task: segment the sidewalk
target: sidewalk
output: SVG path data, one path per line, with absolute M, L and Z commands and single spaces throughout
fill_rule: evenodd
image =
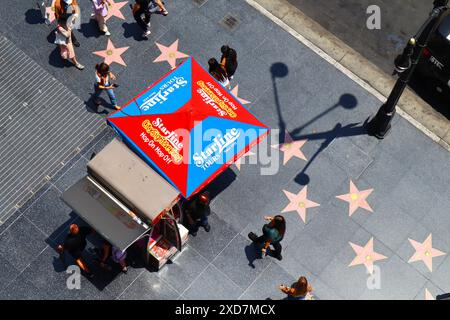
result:
M 168 47 L 178 39 L 178 50 L 195 58 L 206 67 L 208 57 L 219 57 L 221 45 L 227 43 L 238 51 L 239 65 L 232 87 L 239 85 L 238 96 L 250 102 L 247 106 L 259 119 L 273 129 L 287 130 L 296 141 L 307 140 L 303 145 L 293 143 L 291 147 L 302 151 L 307 160 L 301 159 L 298 152 L 283 165 L 283 158 L 290 153 L 270 149 L 280 156 L 278 174 L 260 175 L 262 165 L 241 163 L 240 170 L 234 164 L 209 187 L 219 192 L 212 202 L 211 233 L 200 232 L 191 239 L 186 249 L 157 274 L 136 265 L 127 273 L 96 277 L 92 280 L 82 279 L 81 290 L 67 290 L 66 284 L 67 275 L 54 249 L 72 221 L 80 221 L 60 199 L 61 193 L 85 174 L 86 164 L 93 150 L 99 150 L 114 137 L 109 128 L 87 145 L 30 200 L 0 227 L 0 298 L 17 299 L 280 299 L 285 296 L 278 291 L 278 284 L 290 284 L 304 274 L 313 286 L 316 299 L 425 299 L 427 291 L 434 296 L 450 291 L 450 253 L 449 217 L 450 154 L 397 115 L 390 135 L 381 142 L 366 135 L 360 125 L 380 106 L 380 101 L 268 19 L 241 0 L 166 0 L 169 16 L 152 17 L 152 34 L 148 40 L 138 41 L 140 34 L 127 4 L 121 10 L 125 20 L 113 16 L 108 22 L 115 48 L 130 47 L 121 55 L 127 66 L 114 63 L 111 70 L 118 75 L 117 96 L 121 105 L 171 69 L 167 62 L 153 62 L 161 53 L 155 42 Z M 76 33 L 82 47 L 76 49 L 79 59 L 87 68 L 83 71 L 60 66 L 54 44 L 46 41 L 52 29 L 40 22 L 33 0 L 1 6 L 0 27 L 4 35 L 83 101 L 89 101 L 94 75 L 94 65 L 103 60 L 92 52 L 106 50 L 108 39 L 97 34 L 95 23 L 89 21 L 90 7 L 88 1 L 82 1 L 83 31 Z M 281 262 L 270 257 L 257 259 L 247 235 L 249 231 L 260 232 L 265 215 L 280 214 L 289 203 L 286 193 L 298 194 L 307 185 L 307 199 L 321 205 L 306 209 L 305 223 L 296 211 L 282 213 L 288 221 Z M 370 269 L 373 263 L 379 268 L 381 289 L 368 289 L 366 266 Z M 221 22 L 227 14 L 238 20 L 235 29 L 229 30 Z M 349 202 L 360 200 L 360 207 L 351 213 L 349 203 L 335 197 L 348 194 Z M 432 248 L 447 254 L 442 255 L 426 246 L 419 246 L 432 234 Z M 422 251 L 423 261 L 417 261 L 413 244 Z M 267 143 L 273 145 L 285 141 L 273 135 Z M 299 212 L 307 201 L 299 197 L 295 199 Z M 106 116 L 86 112 L 91 119 Z M 350 190 L 351 181 L 361 192 Z M 372 238 L 374 253 L 360 247 L 370 248 Z M 67 105 L 66 113 L 76 112 Z

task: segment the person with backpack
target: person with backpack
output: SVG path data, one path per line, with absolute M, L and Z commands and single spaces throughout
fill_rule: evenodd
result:
M 100 105 L 99 97 L 102 92 L 106 91 L 110 100 L 112 106 L 117 110 L 121 109 L 117 104 L 117 99 L 113 90 L 119 86 L 116 84 L 112 84 L 111 81 L 116 79 L 115 75 L 110 71 L 109 65 L 103 62 L 104 63 L 97 64 L 95 67 L 96 72 L 95 75 L 96 82 L 94 86 L 94 92 L 93 99 L 94 97 L 94 102 L 97 106 Z
M 71 36 L 71 41 L 75 47 L 79 47 L 80 45 L 73 32 L 73 29 L 80 29 L 81 23 L 81 12 L 77 0 L 55 0 L 55 18 L 58 19 L 62 18 L 66 20 L 69 27 L 71 31 L 70 38 Z
M 268 250 L 271 244 L 275 250 L 271 250 L 272 255 L 279 260 L 282 260 L 282 254 L 281 256 L 282 247 L 280 243 L 284 236 L 286 228 L 286 223 L 284 217 L 280 215 L 273 216 L 275 217 L 267 216 L 263 218 L 270 223 L 265 224 L 262 229 L 263 234 L 258 237 L 255 233 L 251 232 L 247 236 L 255 243 L 261 246 L 262 244 L 262 253 L 267 255 L 267 248 Z
M 221 52 L 222 54 L 220 62 L 221 64 L 225 69 L 227 73 L 230 80 L 233 79 L 233 76 L 238 66 L 237 58 L 237 54 L 235 50 L 236 49 L 231 48 L 227 45 L 223 45 L 221 48 Z
M 227 72 L 226 73 L 225 67 L 220 64 L 219 63 L 215 58 L 211 58 L 208 62 L 209 68 L 209 72 L 220 84 L 228 89 L 230 89 L 230 83 Z
M 78 62 L 76 56 L 72 41 L 71 34 L 71 30 L 68 26 L 67 19 L 62 17 L 58 19 L 58 24 L 55 33 L 55 42 L 59 47 L 61 56 L 64 60 L 68 60 L 72 62 L 77 69 L 82 70 L 84 69 L 84 66 Z
M 111 4 L 110 0 L 91 0 L 93 5 L 94 13 L 95 20 L 96 20 L 100 30 L 104 35 L 109 36 L 111 35 L 106 24 L 105 20 L 108 14 L 109 8 L 112 4 Z

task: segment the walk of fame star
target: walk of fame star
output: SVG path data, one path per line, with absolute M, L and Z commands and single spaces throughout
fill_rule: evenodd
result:
M 305 186 L 298 194 L 294 194 L 288 191 L 284 190 L 283 191 L 288 198 L 290 202 L 283 210 L 282 213 L 292 211 L 296 211 L 299 215 L 303 222 L 306 223 L 306 210 L 309 208 L 313 208 L 319 206 L 319 204 L 308 199 L 307 196 L 307 186 Z
M 368 271 L 372 274 L 373 272 L 373 268 L 374 262 L 381 260 L 388 258 L 387 257 L 378 253 L 374 251 L 373 244 L 373 236 L 364 247 L 354 244 L 350 242 L 349 243 L 357 255 L 349 265 L 349 267 L 364 264 Z
M 409 259 L 408 263 L 419 261 L 423 261 L 425 265 L 426 265 L 430 272 L 432 272 L 433 265 L 432 267 L 433 258 L 445 255 L 445 253 L 432 247 L 432 234 L 430 234 L 423 243 L 421 243 L 411 239 L 408 239 L 412 246 L 414 247 L 415 251 L 414 255 Z
M 176 60 L 178 59 L 190 57 L 188 55 L 179 51 L 178 50 L 178 39 L 173 43 L 167 47 L 163 45 L 156 42 L 155 42 L 161 53 L 153 62 L 160 62 L 167 61 L 170 65 L 173 70 L 176 66 Z
M 335 197 L 339 199 L 345 201 L 349 203 L 349 216 L 351 217 L 354 212 L 360 207 L 369 211 L 374 212 L 370 206 L 365 199 L 373 192 L 373 189 L 362 190 L 358 190 L 354 184 L 350 179 L 350 193 L 346 194 Z
M 109 20 L 110 18 L 114 16 L 120 19 L 125 20 L 125 18 L 122 13 L 121 10 L 121 8 L 125 6 L 128 2 L 128 1 L 119 2 L 115 2 L 115 0 L 108 0 L 112 3 L 111 4 L 109 7 L 108 14 L 105 19 L 105 21 Z
M 104 58 L 104 62 L 110 65 L 114 62 L 126 66 L 125 62 L 124 61 L 121 56 L 123 53 L 129 49 L 129 47 L 116 48 L 110 39 L 108 39 L 108 42 L 106 50 L 98 51 L 92 53 L 96 55 L 97 55 L 103 58 Z
M 307 161 L 306 157 L 305 156 L 301 150 L 301 147 L 308 141 L 306 140 L 302 140 L 294 141 L 289 133 L 286 130 L 285 134 L 285 138 L 284 143 L 283 143 L 279 145 L 272 145 L 272 148 L 278 149 L 282 151 L 284 153 L 283 158 L 283 165 L 286 165 L 289 160 L 294 157 Z

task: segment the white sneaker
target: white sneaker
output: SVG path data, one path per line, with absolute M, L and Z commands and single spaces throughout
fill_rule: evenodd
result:
M 151 26 L 151 22 L 149 22 L 148 24 L 147 22 L 147 27 L 150 28 Z
M 143 33 L 143 37 L 148 37 L 151 33 L 151 31 L 149 30 Z
M 108 31 L 107 30 L 104 34 L 106 35 L 104 36 L 109 36 L 112 34 Z

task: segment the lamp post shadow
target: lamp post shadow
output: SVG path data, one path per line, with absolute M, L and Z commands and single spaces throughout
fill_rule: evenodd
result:
M 369 118 L 364 121 L 364 123 L 351 123 L 344 126 L 340 123 L 337 123 L 334 128 L 328 131 L 318 133 L 301 135 L 301 132 L 307 127 L 339 107 L 349 110 L 355 109 L 358 105 L 358 101 L 354 95 L 348 93 L 341 95 L 338 102 L 314 117 L 299 127 L 293 130 L 290 134 L 294 141 L 301 140 L 323 140 L 323 141 L 319 148 L 306 164 L 306 165 L 294 180 L 301 185 L 306 185 L 309 183 L 310 179 L 306 172 L 306 171 L 319 154 L 324 150 L 337 138 L 354 136 L 368 134 L 367 125 Z M 276 83 L 276 79 L 286 77 L 289 73 L 289 69 L 285 63 L 277 62 L 272 65 L 270 69 L 274 92 L 276 109 L 278 117 L 278 125 L 281 132 L 287 132 L 286 127 L 286 123 L 283 117 L 279 96 L 278 88 Z M 280 134 L 279 143 L 281 144 L 285 143 L 285 135 Z

